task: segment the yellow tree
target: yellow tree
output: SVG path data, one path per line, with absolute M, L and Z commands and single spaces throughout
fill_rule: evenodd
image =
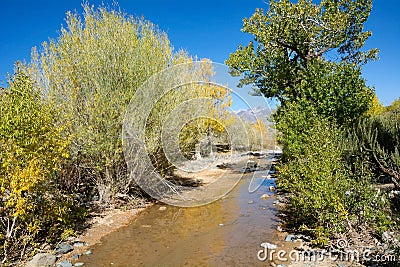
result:
M 126 189 L 127 179 L 125 162 L 122 149 L 121 132 L 124 112 L 136 90 L 140 86 L 152 75 L 168 67 L 173 57 L 173 49 L 166 34 L 150 22 L 143 19 L 136 19 L 119 11 L 103 7 L 96 8 L 85 5 L 83 15 L 67 12 L 66 27 L 61 29 L 61 35 L 55 40 L 44 42 L 39 50 L 33 49 L 32 61 L 28 68 L 36 86 L 43 96 L 59 112 L 55 118 L 57 124 L 67 126 L 65 134 L 74 135 L 70 147 L 71 160 L 68 170 L 64 170 L 70 185 L 91 184 L 88 188 L 93 188 L 93 181 L 97 192 L 84 192 L 98 194 L 100 202 L 108 202 L 115 193 Z

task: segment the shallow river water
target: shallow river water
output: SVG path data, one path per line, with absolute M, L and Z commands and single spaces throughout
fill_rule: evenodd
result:
M 269 190 L 269 186 L 274 184 L 274 179 L 265 179 L 258 190 L 250 194 L 248 188 L 253 174 L 249 173 L 245 175 L 233 190 L 224 198 L 205 206 L 189 208 L 183 208 L 158 204 L 150 207 L 144 211 L 129 225 L 104 237 L 101 244 L 92 247 L 93 254 L 79 258 L 87 266 L 188 266 L 268 266 L 268 263 L 259 261 L 256 254 L 261 248 L 260 244 L 266 242 L 273 243 L 276 237 L 277 211 L 273 203 L 275 198 Z M 272 196 L 267 199 L 259 198 L 264 194 L 268 194 Z M 159 207 L 167 207 L 160 211 Z M 260 177 L 255 179 L 263 179 L 260 172 Z

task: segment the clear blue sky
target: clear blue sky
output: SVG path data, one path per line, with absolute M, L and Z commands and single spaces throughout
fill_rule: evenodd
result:
M 206 57 L 222 64 L 240 43 L 247 44 L 252 37 L 241 32 L 242 18 L 251 16 L 257 7 L 267 8 L 266 1 L 260 0 L 204 0 L 200 1 L 154 0 L 119 0 L 119 6 L 128 13 L 137 16 L 142 16 L 156 24 L 167 33 L 172 43 L 176 49 L 182 48 L 186 50 L 192 55 L 197 55 L 201 58 Z M 13 65 L 16 60 L 29 61 L 31 47 L 39 45 L 50 38 L 56 38 L 64 21 L 66 11 L 71 10 L 81 11 L 81 0 L 1 0 L 0 5 L 0 85 L 5 85 L 6 73 L 13 73 Z M 379 61 L 370 63 L 364 67 L 364 76 L 367 80 L 369 85 L 375 86 L 377 95 L 385 105 L 389 104 L 396 98 L 400 97 L 400 73 L 399 69 L 400 55 L 399 49 L 400 41 L 400 3 L 396 0 L 375 0 L 373 12 L 365 28 L 373 30 L 373 35 L 367 43 L 367 47 L 378 47 L 381 51 Z M 109 0 L 93 0 L 89 3 L 96 5 L 102 2 L 107 3 L 113 3 Z

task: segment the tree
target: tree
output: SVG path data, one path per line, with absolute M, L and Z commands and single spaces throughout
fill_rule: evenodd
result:
M 268 97 L 275 97 L 279 99 L 283 107 L 289 102 L 304 98 L 310 103 L 316 106 L 322 106 L 326 114 L 335 117 L 339 115 L 340 122 L 344 122 L 349 117 L 357 117 L 368 109 L 372 96 L 372 89 L 366 87 L 365 82 L 361 77 L 361 65 L 376 57 L 378 50 L 374 49 L 365 52 L 361 50 L 365 42 L 372 33 L 368 31 L 363 31 L 363 24 L 367 19 L 371 10 L 372 0 L 323 0 L 316 4 L 309 0 L 300 0 L 296 3 L 286 0 L 270 1 L 269 9 L 266 13 L 261 9 L 257 9 L 250 19 L 245 18 L 242 31 L 254 35 L 255 43 L 251 42 L 246 46 L 240 46 L 236 52 L 232 53 L 226 63 L 230 68 L 233 75 L 245 75 L 240 84 L 256 84 L 257 91 Z M 350 102 L 343 105 L 342 100 Z M 335 109 L 340 105 L 342 110 Z M 351 95 L 351 99 L 346 98 Z
M 397 99 L 390 105 L 386 107 L 385 106 L 385 111 L 399 114 L 400 112 L 400 98 L 398 99 Z
M 383 105 L 379 100 L 379 99 L 375 93 L 371 102 L 371 106 L 369 110 L 367 111 L 367 115 L 372 116 L 376 116 L 381 114 L 385 111 L 385 107 Z
M 52 118 L 54 114 L 52 107 L 42 102 L 39 94 L 33 89 L 32 80 L 19 70 L 9 82 L 10 87 L 0 94 L 0 216 L 0 249 L 2 253 L 0 261 L 2 263 L 19 259 L 18 257 L 24 258 L 31 248 L 44 239 L 53 240 L 64 231 L 68 231 L 75 223 L 79 223 L 79 216 L 76 212 L 79 208 L 75 204 L 73 198 L 64 194 L 57 184 L 57 174 L 60 170 L 62 163 L 68 156 L 68 147 L 70 139 L 61 135 L 63 127 L 54 126 Z
M 63 170 L 65 178 L 70 186 L 85 185 L 78 191 L 84 191 L 85 195 L 98 195 L 100 203 L 108 203 L 116 193 L 130 193 L 132 178 L 127 173 L 121 138 L 123 119 L 127 107 L 138 88 L 153 75 L 171 66 L 194 61 L 185 51 L 174 52 L 167 35 L 150 22 L 143 19 L 137 19 L 127 15 L 117 9 L 102 7 L 96 8 L 85 5 L 83 15 L 67 12 L 66 27 L 61 29 L 61 35 L 55 40 L 45 42 L 40 50 L 33 49 L 31 64 L 27 68 L 43 98 L 51 104 L 58 113 L 55 117 L 57 125 L 66 125 L 65 134 L 73 136 L 70 147 L 71 160 L 68 167 Z M 154 106 L 150 115 L 147 119 L 146 139 L 147 153 L 158 161 L 165 161 L 165 157 L 160 158 L 162 147 L 160 132 L 163 120 L 180 102 L 199 95 L 212 97 L 219 92 L 214 90 L 203 92 L 183 88 L 162 96 L 162 99 L 155 104 L 149 100 L 148 106 Z M 210 67 L 198 70 L 198 80 L 205 81 L 211 74 Z M 226 98 L 226 91 L 215 97 Z M 160 168 L 169 168 L 168 164 L 162 162 Z M 154 92 L 144 92 L 148 96 L 156 93 Z M 94 187 L 98 192 L 90 192 Z
M 38 89 L 46 100 L 51 103 L 58 112 L 56 118 L 58 125 L 67 125 L 66 134 L 74 136 L 70 146 L 71 162 L 66 179 L 72 180 L 69 184 L 88 184 L 94 180 L 99 196 L 100 202 L 109 202 L 111 197 L 125 186 L 127 177 L 125 164 L 120 137 L 124 112 L 136 89 L 153 74 L 167 67 L 172 57 L 173 49 L 166 34 L 150 22 L 128 16 L 121 11 L 103 7 L 96 8 L 85 5 L 83 16 L 68 11 L 66 19 L 66 28 L 62 28 L 60 36 L 55 40 L 44 42 L 41 51 L 33 50 L 31 63 L 28 69 Z

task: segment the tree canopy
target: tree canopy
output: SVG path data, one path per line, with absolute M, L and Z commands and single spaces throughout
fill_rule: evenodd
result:
M 300 0 L 296 3 L 286 0 L 270 1 L 269 8 L 266 12 L 258 8 L 250 18 L 245 18 L 242 31 L 253 35 L 255 39 L 246 46 L 240 45 L 236 52 L 232 53 L 226 63 L 231 69 L 232 75 L 244 75 L 241 84 L 256 84 L 256 91 L 263 94 L 267 97 L 277 97 L 283 106 L 287 102 L 305 99 L 309 102 L 321 107 L 328 113 L 345 117 L 349 115 L 356 116 L 366 111 L 373 96 L 373 90 L 365 85 L 365 81 L 361 76 L 361 66 L 370 60 L 377 58 L 378 49 L 373 49 L 366 51 L 362 50 L 366 40 L 371 36 L 371 31 L 364 31 L 364 24 L 370 13 L 372 6 L 372 0 L 323 0 L 316 4 L 309 0 Z M 337 110 L 335 107 L 344 100 L 345 104 L 340 104 L 347 110 Z

